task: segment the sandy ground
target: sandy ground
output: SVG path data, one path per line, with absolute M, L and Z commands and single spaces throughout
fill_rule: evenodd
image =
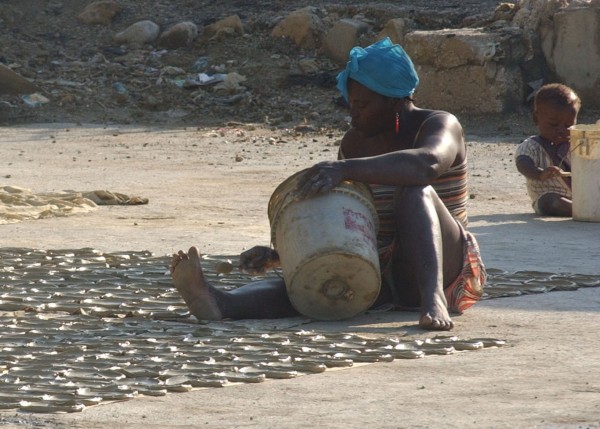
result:
M 596 332 L 600 322 L 600 287 L 583 290 L 487 300 L 455 319 L 455 334 L 462 338 L 489 337 L 508 340 L 508 347 L 360 367 L 285 380 L 168 395 L 162 398 L 146 398 L 89 408 L 82 413 L 59 415 L 22 415 L 9 410 L 0 413 L 0 425 L 22 427 L 34 426 L 103 428 L 108 427 L 270 427 L 303 428 L 309 425 L 328 428 L 369 427 L 577 428 L 600 427 L 600 338 Z M 30 188 L 33 192 L 109 190 L 149 198 L 148 206 L 104 206 L 88 213 L 0 225 L 0 246 L 56 249 L 92 247 L 103 251 L 148 250 L 162 256 L 197 243 L 205 254 L 235 254 L 256 244 L 269 244 L 269 226 L 265 207 L 274 187 L 291 174 L 318 161 L 335 157 L 339 134 L 301 136 L 243 125 L 214 130 L 190 128 L 164 129 L 63 124 L 0 128 L 0 184 Z M 531 212 L 523 181 L 516 171 L 512 159 L 518 135 L 492 139 L 468 134 L 470 174 L 470 229 L 477 236 L 486 266 L 507 271 L 527 270 L 600 275 L 600 224 L 540 218 Z M 345 322 L 309 324 L 306 328 L 391 335 L 402 332 L 420 339 L 431 335 L 415 327 L 416 314 L 396 312 L 358 317 Z

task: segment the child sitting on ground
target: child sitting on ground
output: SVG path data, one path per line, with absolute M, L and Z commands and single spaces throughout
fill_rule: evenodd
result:
M 575 91 L 565 85 L 553 83 L 542 86 L 535 94 L 534 103 L 533 120 L 539 130 L 539 134 L 528 138 L 519 144 L 515 154 L 516 167 L 520 173 L 526 177 L 527 190 L 532 202 L 533 209 L 538 215 L 547 216 L 572 217 L 572 197 L 570 171 L 570 127 L 576 124 L 581 102 Z

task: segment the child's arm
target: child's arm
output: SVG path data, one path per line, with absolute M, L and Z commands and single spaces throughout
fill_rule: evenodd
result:
M 516 158 L 516 163 L 517 169 L 521 174 L 530 179 L 537 180 L 545 180 L 553 177 L 562 175 L 562 171 L 559 167 L 551 166 L 545 169 L 536 166 L 533 161 L 529 156 L 521 155 Z

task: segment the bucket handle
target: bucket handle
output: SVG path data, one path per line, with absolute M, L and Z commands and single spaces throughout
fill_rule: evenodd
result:
M 570 150 L 570 153 L 572 153 L 578 148 L 583 145 L 585 146 L 586 152 L 586 156 L 589 156 L 590 154 L 590 147 L 588 143 L 587 145 L 587 139 L 583 138 L 579 138 L 581 139 L 578 139 L 578 144 Z

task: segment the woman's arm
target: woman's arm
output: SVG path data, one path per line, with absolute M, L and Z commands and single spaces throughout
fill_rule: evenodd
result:
M 462 128 L 455 117 L 449 114 L 438 114 L 423 123 L 417 135 L 414 148 L 395 151 L 376 156 L 353 158 L 335 161 L 328 161 L 317 164 L 307 171 L 299 191 L 299 198 L 307 198 L 317 193 L 331 190 L 343 180 L 350 180 L 373 184 L 399 186 L 428 185 L 454 165 L 459 155 L 464 156 L 464 141 Z M 342 151 L 346 153 L 344 146 L 344 140 L 342 140 Z

